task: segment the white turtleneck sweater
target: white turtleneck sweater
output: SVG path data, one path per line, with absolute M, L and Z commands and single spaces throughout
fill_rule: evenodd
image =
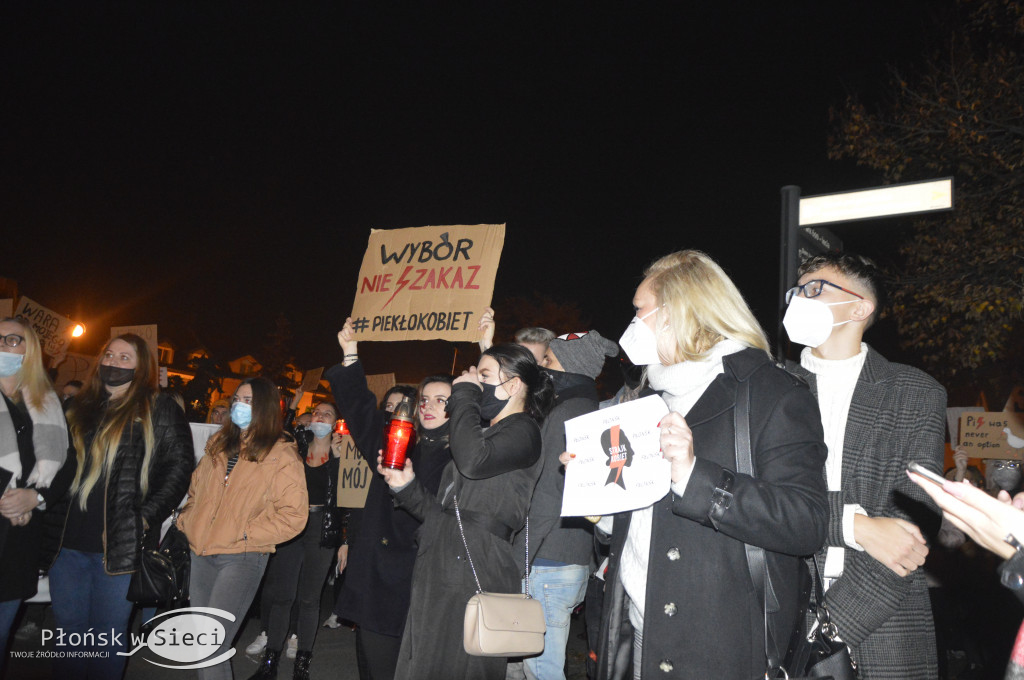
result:
M 647 375 L 652 388 L 659 391 L 671 410 L 686 415 L 716 377 L 724 371 L 723 357 L 746 348 L 741 343 L 727 339 L 716 344 L 702 361 L 689 361 L 667 366 L 659 364 L 648 366 Z M 642 631 L 652 527 L 653 505 L 633 511 L 620 562 L 619 577 L 630 599 L 629 620 L 638 631 Z M 682 497 L 688 483 L 688 478 L 671 483 L 672 493 Z
M 801 352 L 801 365 L 816 376 L 818 401 L 828 453 L 826 465 L 828 491 L 840 491 L 842 487 L 842 459 L 849 410 L 855 388 L 867 355 L 867 344 L 861 343 L 860 353 L 846 359 L 830 360 L 816 357 L 808 346 Z M 868 514 L 861 506 L 856 504 L 846 504 L 843 513 L 843 541 L 849 547 L 859 550 L 864 550 L 855 540 L 853 523 L 855 514 Z M 842 575 L 845 552 L 843 547 L 828 547 L 824 572 L 826 587 L 831 584 L 831 580 Z

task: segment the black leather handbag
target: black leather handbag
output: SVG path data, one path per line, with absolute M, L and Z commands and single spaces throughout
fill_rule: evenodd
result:
M 780 657 L 770 614 L 777 606 L 777 600 L 768 575 L 767 564 L 763 548 L 745 544 L 748 567 L 755 590 L 759 594 L 765 622 L 766 678 L 782 677 L 791 680 L 811 679 L 824 680 L 858 680 L 856 665 L 852 659 L 847 645 L 838 639 L 835 625 L 830 622 L 827 610 L 823 603 L 823 586 L 814 560 L 815 577 L 813 581 L 816 598 L 808 604 L 817 621 L 806 636 L 802 634 L 803 625 L 793 639 L 784 662 Z M 752 459 L 749 422 L 750 400 L 749 378 L 739 384 L 734 419 L 737 473 L 755 476 Z M 802 593 L 803 601 L 808 603 L 810 593 L 805 589 Z
M 143 547 L 138 569 L 133 573 L 128 590 L 127 599 L 136 603 L 169 607 L 188 600 L 191 555 L 187 537 L 173 523 L 158 546 L 154 547 Z

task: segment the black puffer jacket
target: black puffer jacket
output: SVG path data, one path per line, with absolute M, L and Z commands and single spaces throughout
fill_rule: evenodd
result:
M 114 464 L 106 484 L 106 501 L 104 566 L 108 574 L 132 573 L 137 569 L 144 531 L 143 520 L 156 531 L 178 505 L 187 492 L 195 462 L 191 431 L 182 411 L 170 397 L 160 393 L 156 398 L 152 415 L 155 447 L 150 465 L 148 491 L 145 498 L 141 498 L 139 478 L 145 450 L 142 428 L 134 428 L 123 433 Z M 85 444 L 90 446 L 94 432 L 89 432 Z

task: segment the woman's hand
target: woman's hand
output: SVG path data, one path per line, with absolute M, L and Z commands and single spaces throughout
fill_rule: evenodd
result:
M 953 456 L 956 471 L 955 476 L 955 481 L 959 482 L 964 480 L 968 463 L 968 455 L 966 451 L 961 448 L 957 448 Z
M 576 457 L 575 453 L 566 452 L 561 453 L 559 457 L 559 461 L 563 466 L 567 466 L 570 461 L 571 461 Z
M 480 388 L 481 383 L 478 377 L 476 366 L 472 366 L 467 370 L 462 372 L 462 373 L 458 378 L 454 379 L 453 384 L 466 383 L 471 383 Z
M 413 481 L 415 478 L 412 461 L 407 457 L 404 468 L 400 470 L 382 467 L 382 455 L 378 455 L 377 462 L 377 471 L 382 474 L 387 484 L 392 488 L 402 487 Z
M 332 453 L 335 457 L 340 458 L 342 457 L 343 449 L 344 448 L 342 435 L 334 432 L 331 437 L 331 447 Z
M 354 357 L 348 357 L 347 355 L 357 355 L 357 343 L 351 317 L 347 317 L 345 321 L 343 328 L 338 334 L 338 339 L 339 345 L 346 356 L 345 359 L 353 359 L 350 363 L 354 362 Z
M 339 547 L 337 554 L 337 571 L 339 575 L 344 572 L 347 565 L 347 560 L 349 548 L 348 543 Z
M 975 488 L 966 482 L 945 482 L 941 487 L 916 474 L 908 473 L 912 481 L 924 490 L 942 510 L 951 523 L 972 538 L 976 543 L 1005 559 L 1013 556 L 1015 548 L 1004 540 L 1010 535 L 1024 543 L 1024 511 L 1018 508 L 1005 491 L 1001 491 L 998 498 L 991 497 L 985 491 Z
M 671 482 L 685 484 L 688 480 L 694 466 L 693 439 L 691 431 L 682 415 L 676 412 L 671 412 L 663 418 L 659 424 L 660 432 L 660 445 L 664 458 L 671 463 Z
M 28 488 L 8 488 L 0 499 L 0 514 L 17 525 L 15 519 L 30 513 L 38 506 L 37 490 Z
M 492 347 L 495 331 L 494 310 L 490 307 L 486 307 L 481 315 L 478 329 L 480 332 L 480 338 L 478 342 L 481 352 L 485 351 Z
M 296 410 L 301 400 L 304 395 L 304 392 L 301 387 L 297 387 L 294 395 L 289 406 L 289 409 Z

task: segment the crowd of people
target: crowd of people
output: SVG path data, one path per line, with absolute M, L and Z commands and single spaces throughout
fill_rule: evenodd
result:
M 965 454 L 958 454 L 952 480 L 942 481 L 947 394 L 935 380 L 915 368 L 890 362 L 862 340 L 886 301 L 878 268 L 868 259 L 847 253 L 816 257 L 804 263 L 788 295 L 784 324 L 791 342 L 805 346 L 797 362 L 780 366 L 743 296 L 719 265 L 702 252 L 680 250 L 649 265 L 633 295 L 634 315 L 617 344 L 595 330 L 522 328 L 510 344 L 495 344 L 495 311 L 482 313 L 479 362 L 459 376 L 428 375 L 415 387 L 396 385 L 379 400 L 369 388 L 351 318 L 337 335 L 342 360 L 324 373 L 332 395 L 296 418 L 300 391 L 285 411 L 279 390 L 268 378 L 245 379 L 230 398 L 212 402 L 207 422 L 220 426 L 197 453 L 181 407 L 157 387 L 157 361 L 141 338 L 128 333 L 108 341 L 89 380 L 56 393 L 43 366 L 41 344 L 29 324 L 17 318 L 0 321 L 0 474 L 0 652 L 5 647 L 23 601 L 34 595 L 40 571 L 48 573 L 55 623 L 94 654 L 58 660 L 54 677 L 121 678 L 127 650 L 87 631 L 128 631 L 134 605 L 127 593 L 144 547 L 155 545 L 171 516 L 191 550 L 190 604 L 232 613 L 213 665 L 196 670 L 201 678 L 233 678 L 230 654 L 259 589 L 260 635 L 246 651 L 261 657 L 253 678 L 277 678 L 282 655 L 294 657 L 293 678 L 308 679 L 321 619 L 320 598 L 333 566 L 342 579 L 331 618 L 353 624 L 360 680 L 564 679 L 571 614 L 585 606 L 591 678 L 774 678 L 806 671 L 793 666 L 793 644 L 815 626 L 810 613 L 825 611 L 863 680 L 935 680 L 943 666 L 925 569 L 930 547 L 972 542 L 1005 560 L 1001 582 L 1024 601 L 1024 495 L 1010 495 L 1020 483 L 1020 465 L 993 460 L 989 476 L 998 496 L 972 485 Z M 669 477 L 667 494 L 648 507 L 597 517 L 561 517 L 566 471 L 579 464 L 564 429 L 571 418 L 657 394 L 669 411 L 654 424 Z M 521 659 L 469 654 L 462 641 L 465 604 L 475 592 L 522 593 L 527 587 L 544 609 L 544 651 Z M 363 508 L 347 511 L 336 506 L 341 449 L 340 418 L 373 471 Z M 384 466 L 385 430 L 395 411 L 415 413 L 415 438 L 403 467 Z M 617 393 L 602 401 L 597 379 L 620 350 L 637 369 Z M 1007 668 L 1007 677 L 1024 678 L 1024 633 Z

